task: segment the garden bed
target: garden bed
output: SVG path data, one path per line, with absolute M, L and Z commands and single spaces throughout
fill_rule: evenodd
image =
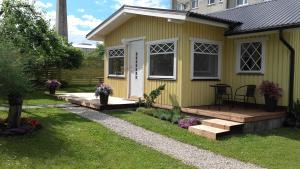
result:
M 30 134 L 42 128 L 42 127 L 41 123 L 37 120 L 32 119 L 28 118 L 22 118 L 21 121 L 20 127 L 16 128 L 7 128 L 7 120 L 0 119 L 0 137 L 14 136 L 18 136 L 23 135 Z
M 138 108 L 137 111 L 156 118 L 162 120 L 167 121 L 182 128 L 187 129 L 191 126 L 194 126 L 200 124 L 200 120 L 199 119 L 195 117 L 191 117 L 186 115 L 181 112 L 180 108 L 175 108 L 171 110 L 162 109 L 146 108 Z

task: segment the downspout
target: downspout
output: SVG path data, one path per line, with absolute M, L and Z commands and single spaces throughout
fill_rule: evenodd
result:
M 280 29 L 279 32 L 279 37 L 281 42 L 289 49 L 290 53 L 290 63 L 289 80 L 289 84 L 288 107 L 288 113 L 290 113 L 293 107 L 294 97 L 294 83 L 295 65 L 295 50 L 287 40 L 285 39 L 283 34 L 284 30 L 285 29 Z

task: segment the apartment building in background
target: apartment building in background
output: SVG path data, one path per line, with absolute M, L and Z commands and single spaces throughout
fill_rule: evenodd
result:
M 185 11 L 190 11 L 198 13 L 210 13 L 220 11 L 227 9 L 232 8 L 259 3 L 266 1 L 271 1 L 269 0 L 171 0 L 172 5 L 172 9 L 180 10 Z

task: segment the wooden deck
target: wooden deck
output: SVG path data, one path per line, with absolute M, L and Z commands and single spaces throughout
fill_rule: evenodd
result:
M 242 106 L 235 106 L 234 108 L 226 107 L 222 106 L 221 110 L 219 110 L 217 106 L 199 106 L 195 107 L 191 107 L 183 108 L 182 109 L 183 112 L 197 115 L 215 118 L 243 123 L 248 123 L 262 121 L 282 118 L 286 116 L 285 110 L 279 110 L 275 112 L 267 112 L 262 109 L 264 108 L 246 108 Z
M 134 108 L 138 107 L 138 103 L 135 101 L 128 100 L 120 98 L 114 97 L 109 97 L 108 105 L 105 106 L 100 104 L 100 102 L 99 98 L 97 99 L 94 95 L 94 93 L 65 93 L 63 94 L 58 94 L 57 96 L 59 99 L 67 101 L 73 104 L 74 104 L 90 108 L 98 110 L 108 110 L 119 109 Z

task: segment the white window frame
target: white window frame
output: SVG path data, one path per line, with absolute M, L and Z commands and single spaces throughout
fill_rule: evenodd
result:
M 191 0 L 191 9 L 195 9 L 199 8 L 199 0 Z M 196 6 L 193 7 L 193 1 L 196 1 Z
M 173 39 L 168 39 L 153 41 L 146 42 L 147 46 L 147 61 L 148 79 L 163 79 L 176 80 L 177 78 L 177 44 L 178 38 L 171 38 Z M 150 46 L 153 45 L 157 44 L 161 44 L 162 43 L 174 43 L 174 59 L 173 72 L 173 76 L 156 76 L 150 75 Z
M 107 69 L 108 73 L 108 77 L 114 77 L 125 78 L 125 59 L 126 53 L 125 46 L 123 45 L 119 46 L 114 46 L 108 47 L 106 48 L 107 54 L 108 64 L 107 68 L 109 69 Z M 110 68 L 109 66 L 110 58 L 124 58 L 124 66 L 123 75 L 120 75 L 110 74 L 109 68 Z M 117 49 L 123 49 L 124 51 L 124 55 L 122 56 L 115 56 L 111 57 L 109 56 L 109 52 L 110 50 L 114 50 Z
M 185 10 L 185 5 L 183 3 L 179 3 L 176 5 L 176 9 L 181 11 Z
M 237 7 L 242 6 L 248 5 L 248 0 L 241 0 L 244 2 L 242 4 L 238 4 L 238 0 L 236 0 L 236 5 Z
M 211 40 L 196 38 L 190 38 L 191 42 L 191 46 L 190 51 L 191 55 L 190 56 L 191 60 L 190 64 L 190 74 L 191 80 L 220 80 L 221 78 L 221 74 L 222 56 L 222 49 L 223 43 L 219 41 L 215 41 Z M 202 43 L 209 44 L 218 45 L 218 76 L 216 77 L 198 77 L 194 76 L 194 43 Z
M 216 2 L 216 0 L 213 1 L 215 2 L 210 2 L 213 0 L 208 0 L 208 5 L 214 5 Z
M 255 38 L 253 39 L 248 39 L 236 41 L 236 46 L 237 50 L 236 59 L 237 59 L 236 63 L 236 73 L 239 74 L 264 74 L 265 70 L 265 64 L 266 46 L 266 38 Z M 261 62 L 261 70 L 259 71 L 245 71 L 241 70 L 240 66 L 241 62 L 241 47 L 242 43 L 255 43 L 253 42 L 258 42 L 262 43 L 262 47 Z

